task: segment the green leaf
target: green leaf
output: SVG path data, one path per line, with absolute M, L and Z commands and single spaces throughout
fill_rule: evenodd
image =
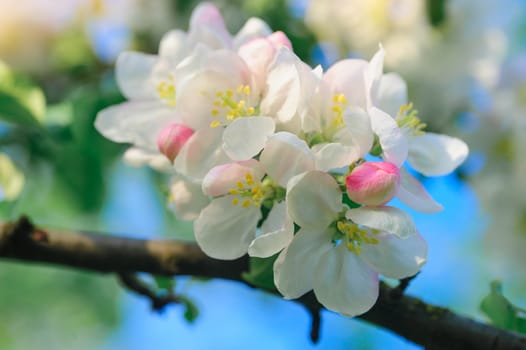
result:
M 156 284 L 157 288 L 163 290 L 163 291 L 172 292 L 175 286 L 175 279 L 172 277 L 155 275 L 153 277 Z
M 193 301 L 188 298 L 183 296 L 179 296 L 179 298 L 181 302 L 185 307 L 184 316 L 185 320 L 191 323 L 195 322 L 195 321 L 199 315 L 199 311 L 197 307 Z
M 0 60 L 0 118 L 8 122 L 23 125 L 28 125 L 37 126 L 39 122 L 43 120 L 46 108 L 46 103 L 44 95 L 41 89 L 24 76 L 14 72 L 4 63 Z
M 483 299 L 480 305 L 480 309 L 484 312 L 495 326 L 502 328 L 519 332 L 526 333 L 526 316 L 523 310 L 513 305 L 502 293 L 502 284 L 498 281 L 493 281 L 490 286 L 490 293 L 485 297 Z
M 250 258 L 249 271 L 242 274 L 242 278 L 254 286 L 269 290 L 277 290 L 274 284 L 273 267 L 274 263 L 278 255 L 278 254 L 268 258 L 256 258 L 254 257 Z
M 16 199 L 21 192 L 23 188 L 25 180 L 24 175 L 16 167 L 12 161 L 7 155 L 0 153 L 0 201 L 5 200 L 12 200 Z

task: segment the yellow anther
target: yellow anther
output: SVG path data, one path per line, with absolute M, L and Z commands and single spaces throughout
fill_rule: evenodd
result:
M 216 97 L 222 97 L 223 96 L 223 92 L 219 91 L 216 93 Z
M 226 90 L 226 96 L 230 98 L 232 97 L 234 93 L 233 92 L 231 89 L 227 89 L 229 90 Z
M 244 85 L 243 91 L 245 95 L 249 95 L 251 94 L 251 90 L 249 86 L 247 84 L 245 87 Z
M 211 122 L 210 125 L 211 128 L 215 128 L 219 126 L 220 126 L 220 122 L 216 120 L 215 120 Z
M 254 115 L 255 111 L 256 110 L 252 107 L 248 107 L 246 111 L 248 116 L 250 116 Z
M 238 103 L 237 108 L 239 109 L 243 109 L 245 107 L 245 103 L 247 103 L 243 100 L 240 100 Z
M 236 189 L 233 188 L 229 190 L 229 192 L 231 195 L 235 195 L 239 194 L 239 191 Z
M 241 94 L 243 90 L 244 87 L 245 86 L 241 85 L 237 87 L 236 92 L 239 94 Z
M 213 116 L 217 116 L 219 113 L 220 112 L 216 109 L 212 109 L 211 112 L 211 113 Z
M 232 205 L 234 205 L 234 206 L 238 204 L 239 203 L 239 199 L 237 198 L 233 198 L 232 201 Z
M 223 102 L 218 100 L 215 100 L 213 103 L 213 105 L 217 107 L 221 107 L 223 106 Z
M 243 189 L 244 188 L 244 184 L 240 181 L 237 181 L 236 184 L 239 189 Z
M 245 208 L 249 207 L 251 203 L 250 200 L 247 199 L 243 201 L 242 206 Z
M 245 179 L 248 185 L 252 185 L 254 182 L 254 180 L 252 174 L 248 173 L 245 174 Z
M 332 107 L 332 111 L 336 112 L 337 114 L 341 114 L 343 112 L 341 106 L 337 105 L 335 105 Z

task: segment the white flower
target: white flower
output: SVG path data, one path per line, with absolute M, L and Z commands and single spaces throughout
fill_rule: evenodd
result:
M 313 289 L 318 301 L 329 309 L 350 316 L 362 314 L 373 306 L 378 296 L 378 273 L 390 278 L 403 278 L 416 274 L 425 262 L 427 253 L 427 247 L 424 240 L 417 232 L 409 215 L 398 209 L 390 207 L 360 208 L 346 210 L 342 204 L 342 194 L 338 184 L 330 175 L 316 170 L 293 177 L 288 184 L 286 200 L 289 212 L 295 223 L 301 227 L 288 247 L 281 252 L 274 266 L 275 283 L 279 291 L 288 299 L 297 298 Z

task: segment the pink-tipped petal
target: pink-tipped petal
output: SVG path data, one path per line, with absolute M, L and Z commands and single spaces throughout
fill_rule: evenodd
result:
M 268 40 L 276 47 L 287 47 L 287 48 L 292 50 L 292 45 L 289 39 L 286 35 L 286 34 L 281 31 L 276 31 L 267 37 Z

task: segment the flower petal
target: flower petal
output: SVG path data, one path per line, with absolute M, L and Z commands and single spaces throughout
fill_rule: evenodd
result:
M 353 146 L 357 150 L 359 157 L 364 157 L 370 151 L 374 141 L 374 136 L 371 123 L 371 120 L 368 114 L 362 108 L 351 108 L 346 110 L 344 116 L 344 120 L 346 127 L 335 135 L 336 140 L 348 146 Z
M 174 161 L 174 167 L 179 173 L 188 177 L 194 180 L 199 180 L 203 178 L 209 170 L 215 166 L 229 162 L 230 160 L 221 147 L 222 137 L 222 130 L 218 128 L 204 128 L 195 132 L 187 141 Z
M 404 168 L 400 168 L 401 177 L 401 181 L 399 189 L 396 195 L 403 203 L 418 211 L 426 213 L 435 213 L 443 210 L 443 206 L 435 201 L 420 182 L 410 174 Z
M 334 92 L 339 93 L 343 93 L 351 106 L 366 109 L 367 105 L 366 98 L 366 89 L 364 75 L 368 62 L 360 59 L 344 59 L 331 66 L 324 75 L 323 80 L 327 82 Z
M 297 233 L 288 247 L 280 253 L 274 265 L 274 283 L 281 294 L 287 299 L 295 299 L 308 292 L 313 288 L 313 278 L 315 269 L 319 261 L 321 255 L 333 247 L 331 242 L 329 233 L 310 228 L 306 229 L 302 228 Z
M 372 58 L 369 63 L 364 73 L 365 84 L 366 88 L 366 95 L 368 104 L 367 107 L 372 107 L 372 105 L 376 105 L 378 98 L 378 94 L 380 86 L 380 82 L 382 77 L 384 57 L 385 55 L 385 51 L 381 45 L 380 45 L 379 49 Z
M 115 70 L 117 83 L 124 96 L 129 99 L 151 99 L 155 97 L 155 90 L 151 77 L 154 67 L 158 61 L 158 56 L 136 52 L 123 52 L 118 57 Z
M 380 109 L 395 117 L 399 113 L 400 106 L 407 104 L 408 97 L 407 92 L 407 84 L 401 76 L 395 73 L 383 74 L 380 84 L 377 104 Z
M 204 194 L 211 196 L 218 196 L 228 194 L 230 189 L 237 188 L 237 182 L 245 180 L 247 174 L 251 174 L 252 178 L 258 181 L 263 177 L 264 171 L 260 164 L 257 160 L 251 159 L 246 161 L 235 163 L 229 163 L 213 167 L 205 176 L 202 182 L 202 190 Z
M 342 210 L 342 193 L 337 183 L 329 174 L 319 171 L 311 171 L 294 177 L 289 182 L 287 188 L 286 200 L 288 207 L 289 213 L 295 222 L 302 228 L 313 228 L 324 229 L 336 218 L 338 213 Z
M 258 154 L 263 148 L 269 136 L 273 134 L 275 129 L 274 120 L 270 117 L 256 116 L 258 117 L 242 117 L 235 120 L 225 128 L 223 135 L 223 147 L 227 155 L 234 160 L 246 160 L 251 158 Z
M 328 250 L 321 256 L 314 273 L 314 292 L 318 301 L 328 309 L 351 317 L 362 314 L 369 310 L 375 303 L 378 297 L 379 289 L 379 285 L 378 274 L 364 261 L 353 253 L 351 253 L 345 248 L 345 244 L 340 244 L 334 249 Z
M 268 175 L 282 187 L 286 187 L 288 182 L 292 177 L 307 171 L 314 170 L 314 157 L 307 144 L 294 134 L 286 132 L 279 132 L 270 136 L 260 156 L 260 161 L 263 165 Z
M 179 115 L 172 110 L 165 107 L 161 104 L 157 102 L 126 102 L 103 109 L 98 113 L 95 123 L 96 129 L 105 137 L 115 142 L 124 142 L 131 143 L 138 147 L 153 151 L 157 151 L 157 137 L 160 131 L 167 125 L 172 122 L 177 122 L 181 119 Z
M 188 54 L 187 49 L 187 34 L 180 30 L 172 30 L 164 34 L 160 42 L 159 49 L 159 56 L 164 59 L 175 65 L 181 61 Z
M 385 206 L 377 207 L 366 207 L 368 206 L 348 210 L 346 213 L 346 218 L 351 220 L 357 224 L 394 234 L 399 237 L 402 238 L 408 237 L 417 233 L 415 225 L 410 215 L 407 213 L 397 208 Z
M 234 39 L 234 47 L 237 48 L 253 39 L 266 37 L 272 33 L 271 29 L 266 22 L 259 18 L 253 17 L 247 20 L 243 26 L 235 36 Z
M 174 170 L 172 165 L 167 157 L 157 151 L 150 151 L 146 150 L 136 147 L 131 147 L 126 150 L 123 156 L 124 161 L 129 164 L 133 166 L 140 167 L 146 165 L 151 167 L 156 170 L 163 172 L 170 172 Z
M 427 245 L 423 237 L 418 233 L 409 237 L 402 239 L 394 235 L 383 232 L 373 236 L 379 240 L 379 244 L 365 244 L 361 246 L 361 252 L 360 256 L 372 266 L 377 271 L 384 276 L 388 278 L 400 279 L 415 275 L 425 263 L 427 258 Z
M 185 220 L 196 220 L 202 209 L 208 205 L 210 201 L 208 197 L 203 194 L 199 183 L 195 183 L 185 180 L 181 177 L 177 177 L 172 182 L 170 189 L 170 197 L 169 204 L 174 210 L 178 218 Z
M 292 220 L 288 214 L 285 202 L 281 202 L 274 205 L 261 228 L 261 233 L 250 245 L 248 249 L 248 254 L 251 256 L 264 258 L 269 257 L 277 253 L 289 245 L 293 238 L 294 234 L 294 225 Z
M 240 257 L 247 253 L 248 247 L 255 237 L 257 223 L 261 217 L 260 209 L 253 206 L 246 207 L 232 204 L 232 196 L 225 196 L 213 200 L 207 207 L 203 209 L 194 224 L 195 237 L 198 244 L 205 254 L 213 258 L 228 260 L 235 259 Z
M 347 166 L 357 160 L 360 156 L 357 148 L 351 147 L 337 143 L 329 143 L 325 144 L 321 144 L 313 146 L 313 151 L 315 152 L 316 168 L 318 170 L 326 171 Z
M 384 112 L 373 106 L 369 111 L 371 119 L 372 130 L 378 135 L 380 144 L 383 152 L 382 156 L 385 160 L 398 166 L 399 168 L 405 161 L 408 154 L 408 145 L 407 140 L 393 118 Z
M 469 152 L 468 147 L 462 140 L 450 136 L 426 132 L 424 135 L 412 137 L 409 144 L 409 155 L 408 162 L 414 169 L 427 176 L 439 176 L 448 174 L 457 168 L 466 158 Z

